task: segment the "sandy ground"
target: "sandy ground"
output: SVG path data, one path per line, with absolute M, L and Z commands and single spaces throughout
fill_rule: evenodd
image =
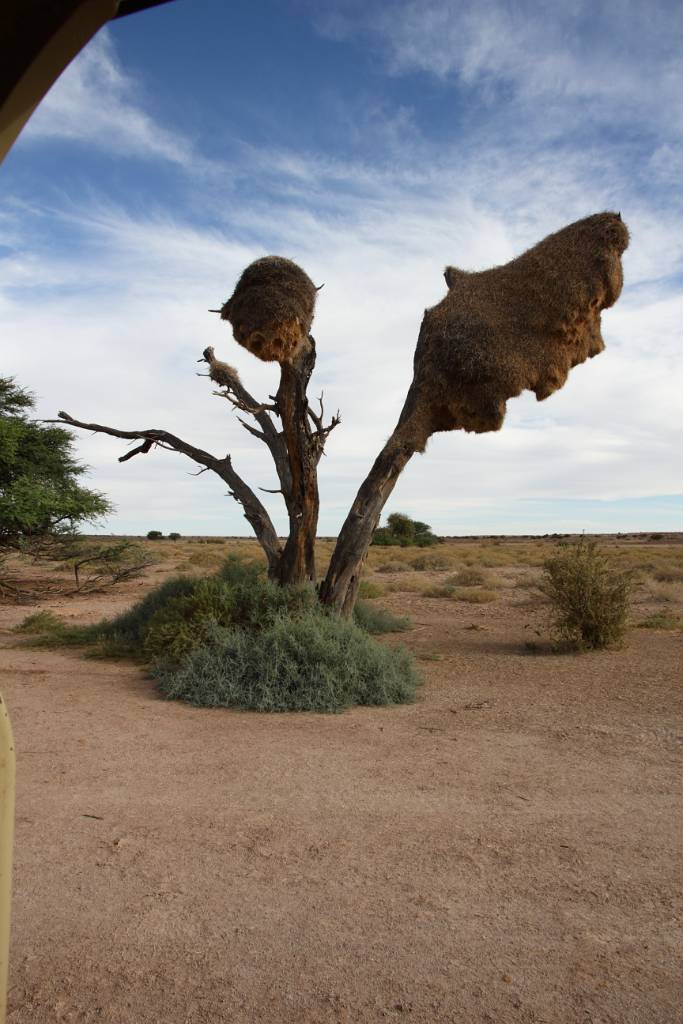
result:
M 85 660 L 79 652 L 18 649 L 8 631 L 3 634 L 1 686 L 13 719 L 18 753 L 17 836 L 9 1022 L 16 1024 L 57 1021 L 178 1024 L 408 1021 L 573 1024 L 674 1024 L 681 1021 L 681 695 L 683 634 L 633 629 L 623 651 L 563 656 L 526 650 L 539 612 L 522 589 L 508 589 L 494 605 L 474 606 L 394 593 L 383 603 L 409 612 L 415 627 L 401 639 L 419 656 L 425 682 L 417 704 L 394 709 L 359 709 L 337 716 L 267 716 L 202 710 L 160 701 L 143 671 L 126 663 Z M 50 602 L 48 606 L 81 621 L 100 617 L 132 600 L 132 587 L 112 598 Z M 4 607 L 0 619 L 9 628 L 27 609 Z

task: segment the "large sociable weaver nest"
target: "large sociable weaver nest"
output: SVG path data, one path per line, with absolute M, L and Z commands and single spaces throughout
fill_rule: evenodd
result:
M 507 400 L 528 389 L 541 401 L 563 386 L 571 368 L 604 350 L 601 328 L 601 311 L 615 303 L 623 286 L 621 257 L 629 242 L 628 230 L 618 213 L 605 212 L 580 220 L 551 235 L 508 264 L 481 272 L 467 272 L 451 266 L 444 272 L 449 291 L 441 302 L 425 312 L 414 358 L 414 377 L 401 420 L 404 436 L 422 450 L 432 432 L 459 429 L 476 432 L 497 431 L 503 424 Z
M 307 342 L 314 314 L 316 287 L 308 276 L 297 264 L 283 257 L 267 256 L 253 262 L 243 272 L 231 297 L 225 302 L 220 311 L 221 318 L 231 323 L 235 340 L 263 361 L 290 362 Z

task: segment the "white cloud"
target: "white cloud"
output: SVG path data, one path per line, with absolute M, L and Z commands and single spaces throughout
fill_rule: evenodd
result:
M 645 5 L 629 0 L 577 0 L 561 5 L 530 0 L 509 4 L 500 0 L 478 5 L 465 0 L 405 0 L 389 5 L 382 3 L 351 4 L 346 11 L 317 5 L 317 22 L 322 32 L 344 39 L 365 31 L 379 39 L 384 47 L 389 69 L 398 74 L 423 70 L 443 79 L 454 78 L 477 92 L 471 96 L 472 103 L 497 105 L 513 97 L 529 105 L 540 104 L 538 116 L 549 120 L 549 131 L 563 127 L 549 118 L 559 112 L 563 121 L 570 120 L 571 100 L 580 103 L 582 124 L 649 120 L 676 136 L 683 123 L 683 61 L 679 44 L 683 33 L 683 9 L 667 0 L 653 0 Z
M 146 112 L 140 102 L 141 84 L 124 71 L 117 57 L 109 34 L 104 28 L 75 59 L 54 85 L 31 119 L 22 136 L 22 142 L 57 139 L 83 142 L 119 156 L 126 156 L 149 160 L 163 160 L 198 173 L 215 165 L 198 155 L 190 139 L 181 133 L 164 128 Z

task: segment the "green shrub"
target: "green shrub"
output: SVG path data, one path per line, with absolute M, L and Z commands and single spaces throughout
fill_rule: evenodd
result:
M 252 633 L 243 629 L 214 627 L 202 645 L 193 651 L 176 667 L 160 666 L 156 671 L 159 688 L 166 698 L 183 700 L 195 705 L 275 712 L 290 711 L 336 712 L 353 705 L 385 705 L 413 701 L 418 680 L 411 660 L 406 651 L 380 646 L 354 623 L 312 609 L 296 620 L 279 618 L 264 629 Z
M 314 588 L 305 585 L 280 587 L 261 577 L 249 583 L 218 576 L 196 580 L 190 592 L 173 596 L 157 609 L 147 624 L 143 639 L 144 649 L 149 659 L 154 662 L 165 659 L 178 662 L 190 651 L 203 643 L 209 631 L 216 626 L 227 627 L 236 626 L 251 631 L 268 627 L 279 616 L 294 619 L 317 604 Z
M 611 568 L 607 558 L 594 541 L 582 540 L 567 547 L 545 562 L 542 589 L 551 600 L 554 614 L 553 625 L 557 639 L 579 649 L 603 649 L 619 641 L 625 632 L 630 599 L 633 587 L 633 572 Z
M 357 625 L 369 633 L 376 635 L 394 632 L 402 632 L 410 627 L 410 619 L 396 616 L 384 608 L 369 604 L 361 599 L 356 602 L 354 609 L 354 619 Z
M 164 536 L 162 532 L 158 530 L 150 530 L 145 537 L 149 540 L 161 540 Z
M 101 634 L 109 637 L 116 636 L 125 641 L 132 650 L 142 651 L 146 631 L 154 615 L 174 598 L 192 593 L 200 580 L 196 577 L 177 576 L 169 578 L 149 593 L 125 612 L 115 618 L 99 624 Z

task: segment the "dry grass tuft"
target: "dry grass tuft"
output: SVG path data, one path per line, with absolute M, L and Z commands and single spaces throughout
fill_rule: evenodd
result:
M 683 589 L 678 585 L 674 583 L 653 583 L 648 584 L 647 590 L 649 598 L 657 603 L 674 604 L 679 604 L 683 599 Z
M 469 587 L 457 587 L 447 582 L 445 584 L 430 587 L 424 592 L 427 597 L 460 601 L 473 604 L 480 604 L 489 603 L 496 600 L 498 596 L 494 591 L 487 589 L 476 589 Z
M 453 559 L 448 553 L 431 551 L 420 555 L 411 560 L 410 565 L 415 571 L 442 571 L 450 569 L 453 564 Z
M 305 272 L 293 262 L 282 257 L 268 256 L 255 261 L 244 270 L 230 299 L 225 302 L 221 310 L 221 318 L 231 323 L 235 340 L 257 357 L 265 361 L 290 362 L 302 347 L 306 346 L 313 319 L 316 294 L 316 287 Z
M 482 570 L 477 569 L 473 567 L 468 567 L 462 569 L 454 575 L 446 580 L 446 585 L 454 587 L 473 587 L 482 586 L 490 583 L 491 579 L 490 574 Z
M 396 561 L 385 563 L 383 563 L 377 567 L 376 571 L 379 573 L 403 573 L 409 571 L 410 567 L 407 563 Z
M 604 350 L 600 327 L 600 312 L 616 302 L 623 284 L 621 257 L 629 242 L 628 230 L 618 214 L 606 212 L 578 221 L 553 234 L 506 265 L 474 274 L 449 266 L 445 275 L 449 290 L 443 301 L 425 312 L 414 358 L 414 378 L 401 420 L 406 437 L 423 449 L 431 433 L 461 428 L 473 432 L 496 431 L 503 425 L 507 400 L 528 389 L 541 401 L 563 386 L 571 368 Z

